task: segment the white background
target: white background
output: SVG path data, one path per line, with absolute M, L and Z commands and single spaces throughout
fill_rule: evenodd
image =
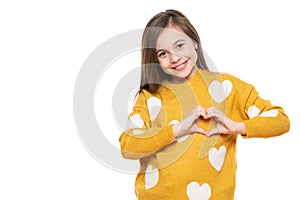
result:
M 187 16 L 199 32 L 203 47 L 220 71 L 231 73 L 254 85 L 262 97 L 270 99 L 272 103 L 283 107 L 290 118 L 291 126 L 290 132 L 278 138 L 238 140 L 238 162 L 236 200 L 255 199 L 300 199 L 298 184 L 300 178 L 299 149 L 299 107 L 299 77 L 296 71 L 300 64 L 299 58 L 300 34 L 298 27 L 300 15 L 298 3 L 292 0 L 272 1 L 253 0 L 246 2 L 229 0 L 225 1 L 166 1 L 120 0 L 98 1 L 12 1 L 0 2 L 0 4 L 0 121 L 0 199 L 123 199 L 135 199 L 134 190 L 134 182 L 135 176 L 114 171 L 97 162 L 84 148 L 78 135 L 73 117 L 73 94 L 76 78 L 83 63 L 90 53 L 103 42 L 120 33 L 143 27 L 154 14 L 169 8 L 178 9 Z M 114 127 L 114 123 L 107 117 L 107 123 Z M 112 133 L 117 143 L 119 133 Z

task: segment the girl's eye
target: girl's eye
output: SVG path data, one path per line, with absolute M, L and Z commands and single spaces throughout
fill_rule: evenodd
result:
M 158 57 L 163 57 L 168 53 L 164 52 L 160 52 L 158 55 Z
M 177 43 L 177 48 L 181 48 L 185 45 L 183 43 L 179 43 L 178 45 Z

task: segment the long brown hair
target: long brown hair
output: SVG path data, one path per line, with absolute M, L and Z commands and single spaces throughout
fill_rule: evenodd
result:
M 194 27 L 187 18 L 187 17 L 180 12 L 176 10 L 171 9 L 159 13 L 154 16 L 150 20 L 147 24 L 143 33 L 142 41 L 141 60 L 141 73 L 140 92 L 143 88 L 151 93 L 156 92 L 160 86 L 162 80 L 170 78 L 169 75 L 162 71 L 157 58 L 156 51 L 156 42 L 159 35 L 166 27 L 171 26 L 176 26 L 182 29 L 186 35 L 190 37 L 196 44 L 197 46 L 196 50 L 197 54 L 197 59 L 196 66 L 200 69 L 207 71 L 209 71 L 204 57 L 199 35 Z

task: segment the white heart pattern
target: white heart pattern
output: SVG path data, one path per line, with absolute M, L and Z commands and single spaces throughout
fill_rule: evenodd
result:
M 186 140 L 190 135 L 191 134 L 187 134 L 187 135 L 182 136 L 178 138 L 177 137 L 177 141 L 181 143 L 182 142 Z
M 135 114 L 131 116 L 128 121 L 126 127 L 126 129 L 133 128 L 142 128 L 144 124 L 144 122 L 140 115 L 139 114 Z
M 152 121 L 156 118 L 158 114 L 161 109 L 161 100 L 159 98 L 155 97 L 149 97 L 151 98 L 147 99 L 147 104 L 150 117 L 150 118 Z
M 154 187 L 158 182 L 159 177 L 159 173 L 157 168 L 153 169 L 151 165 L 148 165 L 145 173 L 145 188 L 148 189 Z
M 219 103 L 223 101 L 228 97 L 231 92 L 232 88 L 232 84 L 231 81 L 227 80 L 226 80 L 221 83 L 220 82 L 215 80 L 210 85 L 208 89 L 211 96 L 217 103 Z
M 189 200 L 208 200 L 210 198 L 211 194 L 211 189 L 209 185 L 210 184 L 204 183 L 200 186 L 197 182 L 190 182 L 187 186 L 186 191 L 187 197 L 188 195 Z
M 247 114 L 250 119 L 254 117 L 259 115 L 260 111 L 255 105 L 253 105 L 249 107 L 248 110 L 249 111 L 246 111 Z
M 279 113 L 278 110 L 272 109 L 274 110 L 269 110 L 264 112 L 261 114 L 260 115 L 260 116 L 265 117 L 276 117 L 278 114 Z
M 135 130 L 133 130 L 133 134 L 135 135 L 139 135 L 145 132 L 143 131 L 145 130 L 141 130 L 137 129 Z
M 220 171 L 224 163 L 225 158 L 226 154 L 226 148 L 225 146 L 221 146 L 218 151 L 216 148 L 211 148 L 209 152 L 209 160 L 212 166 L 218 171 Z
M 259 113 L 261 112 L 257 106 L 253 105 L 249 107 L 248 110 L 249 111 L 246 111 L 247 114 L 250 119 L 257 116 L 266 117 L 276 117 L 278 115 L 279 111 L 275 109 L 266 111 L 260 114 Z
M 169 122 L 169 125 L 173 125 L 181 123 L 177 120 L 173 120 Z

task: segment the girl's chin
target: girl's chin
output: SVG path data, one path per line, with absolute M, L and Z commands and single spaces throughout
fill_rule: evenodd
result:
M 190 70 L 185 70 L 184 73 L 181 74 L 179 73 L 182 78 L 189 79 L 190 78 L 196 73 L 197 69 L 195 67 L 191 67 Z
M 194 73 L 191 72 L 191 73 L 178 74 L 178 72 L 176 75 L 172 76 L 171 81 L 172 83 L 177 84 L 175 83 L 180 83 L 184 82 L 192 77 Z

